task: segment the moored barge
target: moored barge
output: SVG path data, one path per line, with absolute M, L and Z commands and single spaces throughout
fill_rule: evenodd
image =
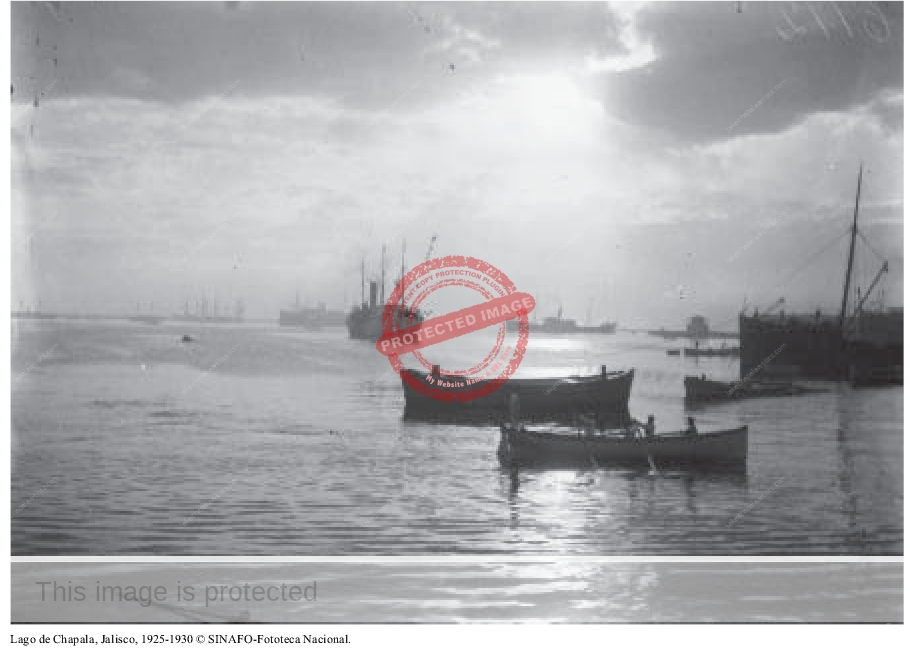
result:
M 856 239 L 859 234 L 858 220 L 862 175 L 862 166 L 859 175 L 840 315 L 822 314 L 819 310 L 812 314 L 739 314 L 740 355 L 740 376 L 744 378 L 759 377 L 804 377 L 834 380 L 902 382 L 903 348 L 903 308 L 873 311 L 865 308 L 870 295 L 888 269 L 888 262 L 884 261 L 864 294 L 857 288 L 855 301 L 848 311 L 848 301 L 851 290 Z

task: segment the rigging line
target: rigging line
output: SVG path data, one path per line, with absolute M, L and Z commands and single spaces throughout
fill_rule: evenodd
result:
M 871 244 L 861 231 L 857 231 L 858 235 L 862 238 L 867 247 L 872 251 L 874 255 L 882 261 L 887 261 L 887 259 L 878 252 Z
M 791 273 L 788 277 L 781 281 L 772 288 L 772 291 L 775 291 L 789 282 L 798 274 L 810 265 L 823 253 L 852 230 L 852 227 L 846 227 L 842 232 L 835 236 L 801 266 Z M 719 327 L 724 327 L 724 324 L 738 317 L 739 313 L 725 319 L 719 324 Z
M 775 290 L 788 283 L 798 274 L 805 270 L 810 265 L 823 253 L 829 249 L 836 242 L 843 238 L 843 236 L 852 230 L 849 226 L 845 231 L 843 231 L 834 237 L 830 242 L 826 244 L 818 251 L 785 279 L 774 286 Z

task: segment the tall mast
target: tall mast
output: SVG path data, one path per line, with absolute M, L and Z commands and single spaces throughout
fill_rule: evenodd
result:
M 855 242 L 858 230 L 857 226 L 863 167 L 861 162 L 859 173 L 857 188 L 853 223 L 851 235 L 851 240 L 845 281 L 844 286 L 841 311 L 839 323 L 840 327 L 843 328 L 845 317 L 854 259 L 855 246 Z
M 406 245 L 406 240 L 404 237 L 402 240 L 402 253 L 401 272 L 400 281 L 403 281 L 405 274 L 405 267 Z
M 385 244 L 382 245 L 381 260 L 381 270 L 380 293 L 380 301 L 385 301 L 384 289 L 385 275 L 384 266 L 384 262 L 386 249 Z
M 364 291 L 365 283 L 365 266 L 364 261 L 362 258 L 361 269 L 361 291 L 362 305 L 365 304 L 365 295 Z

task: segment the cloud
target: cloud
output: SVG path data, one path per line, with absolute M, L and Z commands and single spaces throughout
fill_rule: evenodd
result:
M 773 279 L 850 219 L 858 161 L 867 163 L 861 219 L 888 240 L 903 214 L 903 90 L 893 57 L 901 49 L 897 24 L 888 42 L 838 42 L 820 32 L 786 42 L 773 29 L 780 13 L 747 3 L 742 15 L 725 6 L 649 5 L 628 10 L 601 4 L 473 4 L 416 6 L 432 29 L 428 34 L 403 6 L 210 7 L 126 7 L 109 15 L 76 7 L 72 33 L 60 35 L 61 81 L 38 110 L 15 98 L 12 140 L 13 245 L 33 234 L 33 250 L 13 253 L 14 291 L 34 281 L 47 305 L 88 293 L 121 304 L 162 294 L 179 298 L 200 287 L 216 285 L 246 297 L 251 315 L 272 317 L 300 281 L 303 299 L 324 299 L 334 308 L 359 295 L 360 258 L 368 254 L 368 269 L 378 268 L 378 246 L 407 239 L 413 265 L 434 233 L 441 253 L 463 253 L 490 260 L 531 291 L 547 287 L 579 318 L 593 289 L 611 318 L 660 318 L 665 325 L 699 305 L 712 304 L 714 317 L 773 287 Z M 794 300 L 823 296 L 843 267 L 840 258 L 822 264 Z M 99 28 L 106 19 L 112 37 L 91 50 L 76 37 Z M 463 48 L 473 66 L 442 69 Z M 732 261 L 727 259 L 773 221 L 777 223 Z M 592 57 L 604 66 L 587 69 Z
M 619 18 L 622 26 L 619 35 L 619 40 L 626 53 L 620 55 L 600 57 L 593 52 L 587 59 L 587 68 L 593 72 L 619 72 L 644 67 L 657 59 L 657 54 L 654 46 L 641 35 L 636 24 L 636 17 L 641 8 L 643 3 L 625 2 L 611 4 L 611 8 Z
M 442 17 L 436 29 L 443 34 L 442 38 L 424 49 L 424 55 L 430 54 L 441 53 L 453 63 L 457 62 L 459 66 L 467 64 L 476 65 L 483 63 L 490 52 L 501 47 L 501 42 L 495 39 L 484 36 L 480 31 L 458 24 L 452 16 L 447 15 Z
M 889 21 L 891 36 L 885 44 L 869 38 L 863 31 L 854 31 L 852 38 L 830 31 L 827 37 L 817 28 L 800 38 L 785 42 L 775 30 L 783 6 L 770 3 L 747 3 L 742 13 L 733 12 L 732 3 L 660 3 L 648 6 L 636 14 L 636 28 L 656 49 L 658 57 L 651 65 L 611 76 L 604 83 L 604 93 L 620 118 L 666 132 L 678 141 L 707 142 L 729 138 L 727 128 L 784 79 L 787 84 L 735 127 L 734 134 L 774 133 L 796 124 L 813 112 L 852 109 L 886 89 L 902 90 L 902 21 Z M 843 13 L 856 25 L 862 25 L 861 9 L 843 8 Z M 812 20 L 804 5 L 797 5 L 805 24 Z M 835 14 L 826 15 L 827 21 L 840 20 Z

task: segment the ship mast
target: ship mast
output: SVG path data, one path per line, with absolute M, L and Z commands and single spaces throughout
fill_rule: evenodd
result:
M 401 272 L 400 281 L 403 282 L 405 275 L 405 267 L 406 245 L 406 240 L 404 237 L 402 240 L 402 255 Z
M 365 295 L 364 291 L 365 283 L 365 268 L 364 261 L 362 258 L 361 269 L 361 292 L 362 302 L 361 306 L 365 305 Z
M 380 301 L 385 301 L 384 289 L 385 275 L 384 264 L 386 248 L 384 243 L 382 246 L 381 259 L 381 270 L 380 293 Z
M 851 240 L 845 281 L 842 302 L 839 324 L 842 329 L 845 317 L 853 265 L 857 232 L 858 211 L 860 199 L 862 176 L 862 163 L 859 172 L 853 223 L 851 235 Z

